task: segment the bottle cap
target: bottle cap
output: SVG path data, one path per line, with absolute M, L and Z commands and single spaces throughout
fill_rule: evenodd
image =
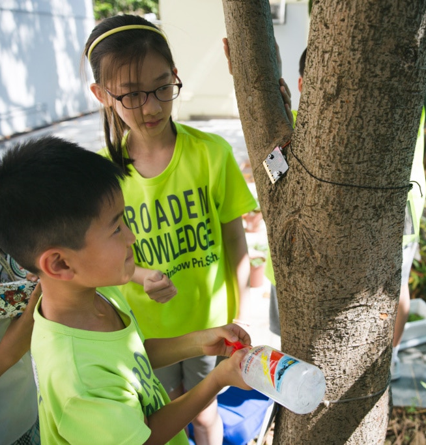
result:
M 231 342 L 226 339 L 224 339 L 226 345 L 229 346 L 233 346 L 233 351 L 231 352 L 231 356 L 238 350 L 245 348 L 245 347 L 242 343 L 238 341 L 234 342 Z

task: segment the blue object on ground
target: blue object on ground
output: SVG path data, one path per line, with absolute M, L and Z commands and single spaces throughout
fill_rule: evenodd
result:
M 256 437 L 259 433 L 264 420 L 265 414 L 268 408 L 273 402 L 272 400 L 255 390 L 246 391 L 234 387 L 230 387 L 226 391 L 218 396 L 218 409 L 224 425 L 224 436 L 223 445 L 244 445 Z M 189 441 L 191 445 L 195 445 L 192 424 L 189 425 L 190 437 Z

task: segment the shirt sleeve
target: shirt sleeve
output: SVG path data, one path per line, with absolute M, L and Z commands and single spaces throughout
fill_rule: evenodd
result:
M 58 426 L 59 434 L 70 443 L 74 445 L 86 445 L 90 443 L 91 445 L 144 444 L 152 432 L 145 423 L 143 410 L 135 404 L 140 404 L 136 399 L 134 404 L 123 403 L 124 400 L 115 400 L 86 396 L 88 397 L 74 397 L 69 400 L 64 408 L 61 420 Z M 123 399 L 129 400 L 123 394 Z

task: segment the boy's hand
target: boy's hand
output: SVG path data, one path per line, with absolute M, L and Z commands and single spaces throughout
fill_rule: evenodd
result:
M 143 282 L 143 286 L 145 291 L 151 299 L 159 303 L 165 303 L 172 299 L 177 293 L 177 290 L 170 279 L 164 274 L 160 271 L 156 270 L 148 270 L 145 275 Z
M 237 341 L 250 347 L 251 341 L 249 334 L 242 328 L 236 324 L 229 324 L 224 326 L 197 332 L 201 346 L 202 354 L 204 355 L 219 356 L 230 356 L 234 350 L 234 346 L 225 344 L 225 339 L 232 343 Z
M 217 367 L 211 372 L 216 374 L 215 375 L 220 387 L 233 386 L 246 390 L 253 389 L 245 383 L 242 377 L 241 367 L 241 363 L 244 357 L 249 349 L 245 348 L 237 351 L 228 359 L 221 361 Z
M 293 114 L 291 110 L 291 93 L 288 86 L 282 77 L 279 80 L 280 90 L 280 92 L 282 96 L 287 116 L 292 126 L 293 127 L 294 127 L 294 123 Z

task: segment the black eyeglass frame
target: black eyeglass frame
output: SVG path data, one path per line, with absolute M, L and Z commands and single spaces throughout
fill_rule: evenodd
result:
M 111 97 L 120 102 L 124 108 L 129 109 L 136 109 L 142 107 L 147 101 L 150 93 L 154 95 L 158 101 L 163 102 L 169 102 L 175 100 L 179 96 L 181 88 L 184 87 L 179 77 L 175 75 L 179 83 L 170 84 L 166 84 L 159 87 L 154 90 L 148 91 L 139 90 L 130 92 L 122 95 L 115 95 L 105 88 L 105 90 Z M 122 101 L 123 98 L 134 93 L 145 93 L 146 97 L 145 102 L 135 107 L 130 108 L 125 106 Z M 177 86 L 179 89 L 177 96 L 172 99 L 168 100 L 163 100 L 158 97 L 156 93 L 159 90 L 168 86 Z

